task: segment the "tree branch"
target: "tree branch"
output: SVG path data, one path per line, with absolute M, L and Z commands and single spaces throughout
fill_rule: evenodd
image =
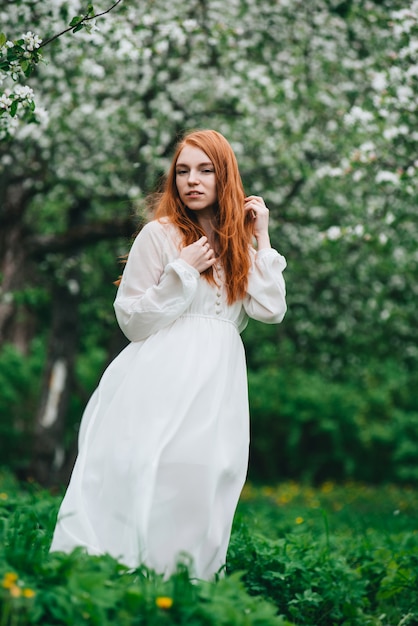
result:
M 28 237 L 27 242 L 29 253 L 34 257 L 42 257 L 49 253 L 62 253 L 70 251 L 80 247 L 91 245 L 103 240 L 109 240 L 121 237 L 131 237 L 139 228 L 138 222 L 133 216 L 128 217 L 98 222 L 94 222 L 85 224 L 71 228 L 65 232 L 56 234 L 35 234 Z
M 115 8 L 119 4 L 123 1 L 121 0 L 117 0 L 111 7 L 106 10 L 99 13 L 91 16 L 87 12 L 85 15 L 76 25 L 70 26 L 40 44 L 39 49 L 49 44 L 63 35 L 86 22 L 97 18 L 107 14 Z

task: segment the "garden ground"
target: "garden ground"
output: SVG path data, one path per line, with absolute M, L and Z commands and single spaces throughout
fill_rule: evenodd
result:
M 0 626 L 23 626 L 27 624 L 121 626 L 173 624 L 193 626 L 283 626 L 291 624 L 309 626 L 413 626 L 418 624 L 418 499 L 416 489 L 391 485 L 376 487 L 358 484 L 337 485 L 328 482 L 316 487 L 287 482 L 276 486 L 246 485 L 235 519 L 226 571 L 213 584 L 189 580 L 186 559 L 168 581 L 143 568 L 131 572 L 109 557 L 89 557 L 79 550 L 70 555 L 48 554 L 48 547 L 60 498 L 32 484 L 21 486 L 5 471 L 0 476 Z

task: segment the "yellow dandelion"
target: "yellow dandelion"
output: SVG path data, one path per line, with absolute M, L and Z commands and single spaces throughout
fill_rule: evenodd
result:
M 33 589 L 29 588 L 24 588 L 22 592 L 23 597 L 29 599 L 33 598 L 36 594 L 36 593 Z
M 167 610 L 171 608 L 173 604 L 173 599 L 170 597 L 164 596 L 160 596 L 156 598 L 155 602 L 158 608 L 162 609 Z
M 21 596 L 22 592 L 20 588 L 16 585 L 12 585 L 14 586 L 11 586 L 9 591 L 11 596 L 14 598 L 18 598 Z
M 18 575 L 16 573 L 12 572 L 8 572 L 4 575 L 2 583 L 2 587 L 8 589 L 12 588 L 14 586 L 18 579 Z
M 268 497 L 270 497 L 274 495 L 274 489 L 270 486 L 263 486 L 261 490 L 263 496 Z
M 319 500 L 315 498 L 309 500 L 308 505 L 312 508 L 319 508 L 321 504 Z
M 0 500 L 7 500 L 8 498 L 8 494 L 3 492 L 1 492 L 0 495 Z
M 298 516 L 297 518 L 296 516 L 295 523 L 298 525 L 302 524 L 304 522 L 304 518 L 300 516 Z

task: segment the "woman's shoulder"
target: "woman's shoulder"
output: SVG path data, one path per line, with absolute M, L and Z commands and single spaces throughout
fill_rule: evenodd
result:
M 170 226 L 170 224 L 166 218 L 162 218 L 158 219 L 153 219 L 149 221 L 145 222 L 139 231 L 138 235 L 165 235 Z
M 167 239 L 176 243 L 180 240 L 180 234 L 179 229 L 166 217 L 151 220 L 143 226 L 139 234 L 140 238 L 148 237 L 155 240 L 159 240 L 163 241 Z

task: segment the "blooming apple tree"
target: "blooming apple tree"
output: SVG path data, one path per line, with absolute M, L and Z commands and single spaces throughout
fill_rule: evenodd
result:
M 108 9 L 97 14 L 94 13 L 93 5 L 89 4 L 86 11 L 81 15 L 77 15 L 71 19 L 68 27 L 55 34 L 44 41 L 30 30 L 14 41 L 8 40 L 4 32 L 0 32 L 0 87 L 9 80 L 16 82 L 22 74 L 28 78 L 35 67 L 42 59 L 40 48 L 51 43 L 70 31 L 75 33 L 83 29 L 90 33 L 94 29 L 96 18 L 104 16 L 115 8 L 123 0 L 117 0 Z M 10 88 L 6 85 L 4 91 L 0 95 L 0 141 L 13 135 L 19 122 L 19 118 L 23 121 L 28 123 L 36 121 L 34 94 L 30 87 L 19 85 Z M 22 3 L 15 3 L 20 7 Z
M 166 169 L 176 138 L 186 128 L 211 127 L 225 134 L 236 150 L 247 193 L 262 194 L 270 208 L 274 243 L 289 259 L 287 274 L 289 310 L 285 325 L 265 332 L 274 363 L 284 366 L 286 359 L 337 377 L 360 368 L 365 357 L 413 359 L 418 337 L 412 329 L 416 254 L 412 241 L 417 234 L 413 219 L 416 125 L 416 3 L 385 1 L 289 0 L 273 1 L 215 0 L 120 2 L 110 14 L 104 2 L 87 8 L 77 0 L 37 3 L 21 0 L 0 9 L 0 21 L 7 36 L 0 38 L 0 65 L 5 88 L 0 100 L 0 221 L 4 227 L 0 236 L 3 283 L 0 295 L 0 337 L 16 339 L 12 324 L 24 290 L 39 285 L 52 306 L 74 296 L 74 320 L 82 319 L 84 335 L 98 336 L 98 315 L 104 329 L 103 309 L 111 313 L 113 257 L 128 250 L 127 236 L 136 228 L 131 213 L 144 210 L 144 200 Z M 247 337 L 251 366 L 266 352 L 250 327 Z M 62 291 L 59 299 L 50 296 L 58 284 Z M 114 239 L 95 248 L 87 244 Z M 54 38 L 67 28 L 76 31 Z M 276 351 L 278 333 L 283 351 Z M 90 32 L 80 26 L 88 19 Z M 45 330 L 38 317 L 38 332 Z
M 389 3 L 383 14 L 378 6 L 356 23 L 367 27 L 369 52 L 361 61 L 363 77 L 350 108 L 342 113 L 341 130 L 345 139 L 342 148 L 329 163 L 320 166 L 314 176 L 317 192 L 322 193 L 328 224 L 323 233 L 324 241 L 323 251 L 330 250 L 337 276 L 327 281 L 325 292 L 329 314 L 328 326 L 336 344 L 344 345 L 348 334 L 357 337 L 351 343 L 351 358 L 357 367 L 368 351 L 378 359 L 393 359 L 414 369 L 418 355 L 418 338 L 413 320 L 416 299 L 418 295 L 416 242 L 418 235 L 415 203 L 418 144 L 417 115 L 418 2 L 405 2 L 396 7 Z M 333 304 L 336 296 L 338 301 L 339 313 Z M 342 260 L 339 264 L 337 250 Z

